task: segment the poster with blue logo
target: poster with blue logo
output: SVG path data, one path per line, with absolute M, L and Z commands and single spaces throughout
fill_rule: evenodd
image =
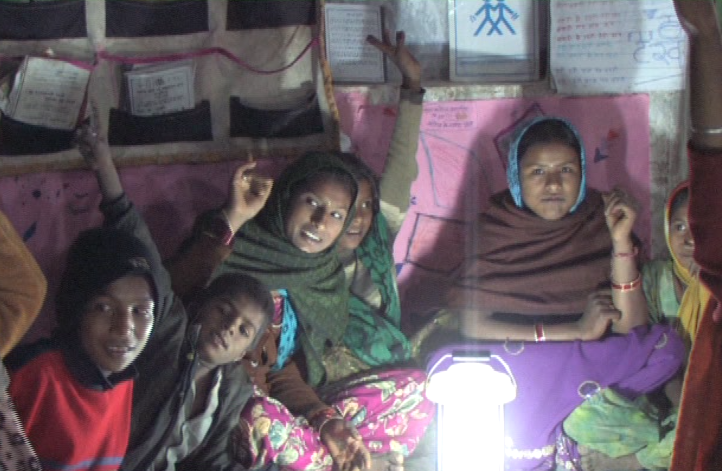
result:
M 496 82 L 521 82 L 538 80 L 540 76 L 539 56 L 540 40 L 538 2 L 525 0 L 449 0 L 450 80 L 455 81 Z

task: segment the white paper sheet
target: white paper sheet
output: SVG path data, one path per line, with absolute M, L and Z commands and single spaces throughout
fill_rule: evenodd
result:
M 83 103 L 90 74 L 90 70 L 64 61 L 37 57 L 27 57 L 16 76 L 14 85 L 9 97 L 8 115 L 18 121 L 34 125 L 57 129 L 71 130 L 76 126 L 80 110 Z
M 382 30 L 381 7 L 377 4 L 337 4 L 327 3 L 325 7 L 326 45 L 327 55 L 335 82 L 362 82 L 381 83 L 385 81 L 384 64 L 384 58 L 382 53 L 366 42 L 367 35 L 373 35 L 380 39 Z
M 136 68 L 125 74 L 127 81 L 131 112 L 135 116 L 154 116 L 171 113 L 193 108 L 195 104 L 194 81 L 194 69 L 192 61 L 181 61 Z
M 620 93 L 678 90 L 684 88 L 687 44 L 686 36 L 677 19 L 672 0 L 616 0 L 610 1 L 588 0 L 553 0 L 551 6 L 551 72 L 557 90 L 562 93 Z

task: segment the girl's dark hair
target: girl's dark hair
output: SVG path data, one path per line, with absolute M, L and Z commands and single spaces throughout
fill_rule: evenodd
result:
M 670 210 L 669 217 L 670 217 L 681 207 L 687 204 L 689 200 L 689 187 L 685 187 L 678 192 L 675 196 L 670 206 Z
M 65 341 L 73 341 L 78 338 L 82 321 L 89 301 L 95 296 L 101 294 L 106 287 L 118 279 L 128 276 L 144 276 L 148 281 L 154 301 L 154 315 L 159 307 L 156 275 L 160 270 L 156 257 L 148 246 L 143 241 L 124 230 L 112 227 L 99 227 L 82 231 L 69 248 L 65 267 L 56 296 L 56 326 L 53 335 Z
M 353 200 L 357 191 L 357 184 L 352 175 L 339 168 L 327 167 L 329 168 L 322 168 L 305 179 L 297 181 L 290 189 L 291 201 L 300 193 L 306 190 L 316 183 L 326 181 L 332 181 L 341 185 L 348 193 Z M 354 201 L 351 202 L 353 207 Z
M 519 143 L 517 155 L 521 160 L 531 146 L 541 144 L 560 143 L 568 146 L 575 150 L 579 156 L 582 152 L 581 145 L 574 132 L 564 121 L 556 119 L 546 119 L 530 126 L 523 134 Z
M 263 314 L 262 324 L 256 334 L 250 348 L 254 349 L 262 337 L 272 319 L 274 312 L 274 303 L 269 289 L 261 282 L 257 279 L 249 275 L 240 273 L 226 273 L 213 280 L 211 284 L 199 293 L 194 302 L 199 308 L 211 300 L 222 296 L 226 296 L 232 298 L 241 298 L 248 302 L 254 303 L 260 309 Z
M 338 155 L 341 161 L 354 173 L 355 177 L 359 184 L 363 181 L 368 181 L 371 186 L 374 202 L 373 206 L 374 214 L 378 213 L 380 209 L 380 194 L 378 178 L 371 168 L 355 154 L 351 153 L 339 153 Z

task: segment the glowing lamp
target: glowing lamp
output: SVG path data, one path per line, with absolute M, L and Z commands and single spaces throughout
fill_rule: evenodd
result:
M 487 351 L 448 347 L 435 353 L 429 361 L 427 398 L 437 404 L 437 471 L 454 471 L 467 470 L 500 471 L 504 469 L 504 405 L 516 398 L 517 386 L 513 374 L 502 358 Z

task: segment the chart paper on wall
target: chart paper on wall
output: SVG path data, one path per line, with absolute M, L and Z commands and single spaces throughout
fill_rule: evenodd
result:
M 538 2 L 526 0 L 449 0 L 450 80 L 455 81 L 464 81 L 487 82 L 532 81 L 539 79 L 539 25 Z
M 561 94 L 625 93 L 679 90 L 684 89 L 687 51 L 687 37 L 677 18 L 672 0 L 605 0 L 587 1 L 553 0 L 551 4 L 551 35 L 550 68 L 554 85 Z
M 384 58 L 382 53 L 365 40 L 369 34 L 381 39 L 382 27 L 381 5 L 375 4 L 338 4 L 326 3 L 325 8 L 326 46 L 327 56 L 335 82 L 360 82 L 381 83 L 385 82 Z

